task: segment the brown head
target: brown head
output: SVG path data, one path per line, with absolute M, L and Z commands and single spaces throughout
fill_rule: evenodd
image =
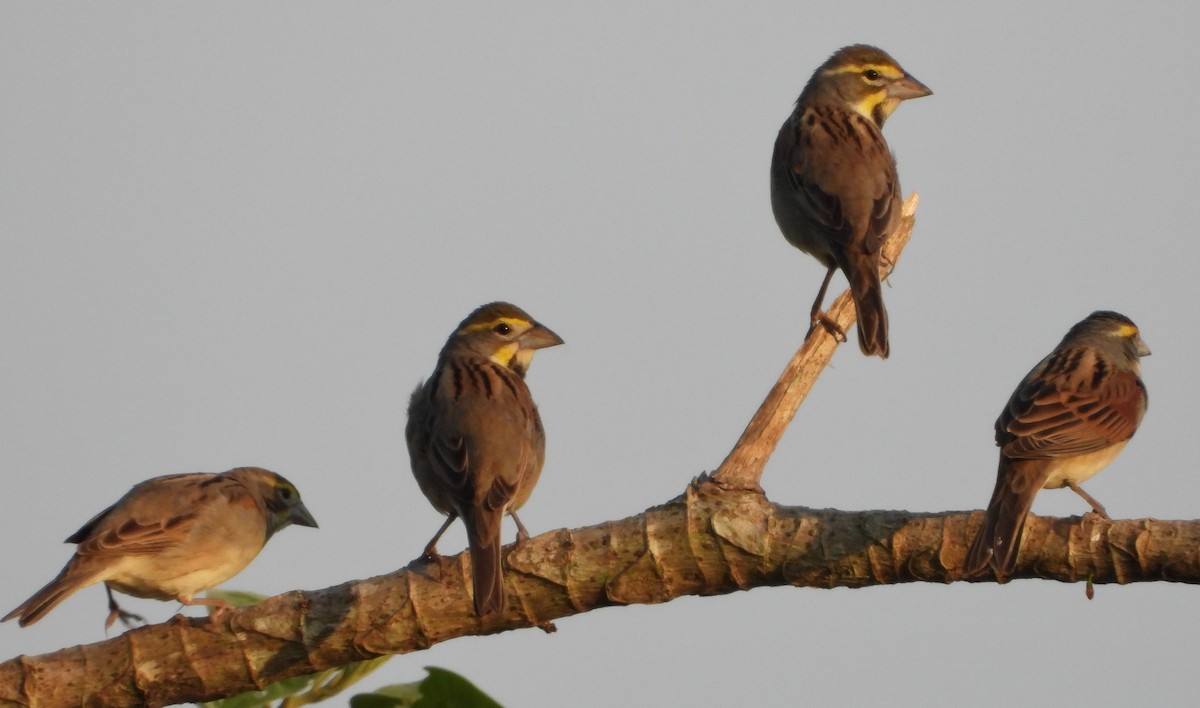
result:
M 873 120 L 879 128 L 903 100 L 930 95 L 932 91 L 905 71 L 889 54 L 876 47 L 863 44 L 856 44 L 839 49 L 816 70 L 800 97 L 798 103 L 831 103 L 847 107 Z
M 445 344 L 442 351 L 443 356 L 464 352 L 468 352 L 487 358 L 524 376 L 536 350 L 561 344 L 563 340 L 555 333 L 539 323 L 519 307 L 505 302 L 493 302 L 479 307 L 464 319 Z

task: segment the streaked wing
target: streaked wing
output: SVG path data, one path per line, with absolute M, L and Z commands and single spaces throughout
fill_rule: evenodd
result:
M 81 557 L 100 555 L 142 555 L 159 553 L 177 543 L 187 533 L 187 529 L 197 516 L 197 509 L 189 508 L 178 513 L 150 518 L 127 518 L 116 525 L 109 525 L 80 543 L 76 554 Z M 114 522 L 120 520 L 120 510 L 112 517 Z
M 173 544 L 194 520 L 200 507 L 206 484 L 224 478 L 208 473 L 189 473 L 158 477 L 138 484 L 116 503 L 96 516 L 68 538 L 66 542 L 78 544 L 77 553 L 81 557 L 95 555 L 136 555 L 157 553 Z
M 455 499 L 468 500 L 472 497 L 471 482 L 473 478 L 466 440 L 460 435 L 441 435 L 433 434 L 431 438 L 431 448 L 433 452 L 431 461 L 434 471 L 447 489 L 451 491 Z
M 877 252 L 898 218 L 899 188 L 893 160 L 881 135 L 863 116 L 822 106 L 807 109 L 800 118 L 786 123 L 783 130 L 790 131 L 789 140 L 777 140 L 777 164 L 790 167 L 780 176 L 791 186 L 801 210 L 839 242 L 848 245 L 859 240 L 868 252 Z M 811 159 L 810 155 L 820 155 L 821 159 Z
M 1095 451 L 1131 439 L 1146 408 L 1145 388 L 1135 375 L 1127 371 L 1110 371 L 1096 387 L 1073 391 L 1059 389 L 1052 381 L 1044 381 L 1038 376 L 1030 376 L 1015 393 L 997 423 L 997 443 L 1009 458 L 1044 459 L 1078 455 Z
M 899 182 L 894 169 L 894 165 L 889 158 L 890 174 L 885 184 L 885 192 L 874 200 L 864 244 L 868 252 L 874 253 L 880 250 L 884 242 L 894 229 L 899 217 L 899 212 L 901 201 Z
M 470 373 L 446 379 L 461 381 L 463 385 L 441 390 L 434 406 L 437 423 L 430 426 L 432 454 L 429 458 L 434 472 L 442 481 L 462 509 L 477 504 L 484 509 L 502 509 L 512 501 L 523 478 L 528 474 L 532 464 L 529 452 L 530 422 L 516 399 L 516 392 L 526 390 L 516 374 L 490 362 L 452 362 L 452 366 L 472 368 Z

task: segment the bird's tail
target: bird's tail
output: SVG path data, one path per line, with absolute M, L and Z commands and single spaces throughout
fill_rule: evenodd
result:
M 996 487 L 986 512 L 983 524 L 968 553 L 963 569 L 964 577 L 974 577 L 983 573 L 990 564 L 1000 576 L 1010 576 L 1015 569 L 1024 525 L 1037 492 L 1046 483 L 1045 475 L 1039 468 L 1045 466 L 1034 461 L 1012 461 L 1002 455 L 999 464 Z
M 0 623 L 16 618 L 21 628 L 33 624 L 68 597 L 81 588 L 94 582 L 93 578 L 79 574 L 72 564 L 68 564 L 56 577 L 18 607 L 2 618 Z
M 502 569 L 500 531 L 503 513 L 496 513 L 493 518 L 483 518 L 485 514 L 470 514 L 474 519 L 463 518 L 467 528 L 469 551 L 471 555 L 475 611 L 478 616 L 482 617 L 502 610 L 505 605 L 505 593 Z
M 867 264 L 861 267 L 853 267 L 846 270 L 856 308 L 858 320 L 857 330 L 860 348 L 864 354 L 878 356 L 885 359 L 889 357 L 888 324 L 888 316 L 883 302 L 882 287 L 876 266 Z

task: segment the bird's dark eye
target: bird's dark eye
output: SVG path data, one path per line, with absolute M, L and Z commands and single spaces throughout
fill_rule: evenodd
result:
M 493 331 L 501 335 L 507 335 L 513 330 L 507 323 L 501 322 L 493 327 Z
M 867 79 L 872 81 L 877 80 L 880 76 L 879 72 L 874 69 L 867 69 L 863 71 L 863 76 Z
M 282 499 L 286 501 L 291 500 L 293 494 L 291 488 L 284 487 L 279 490 L 279 494 Z

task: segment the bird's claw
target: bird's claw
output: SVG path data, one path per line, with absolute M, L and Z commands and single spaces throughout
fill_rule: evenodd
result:
M 817 312 L 813 317 L 806 338 L 812 334 L 818 325 L 822 326 L 834 339 L 840 343 L 846 343 L 848 340 L 845 330 L 835 321 L 826 314 L 822 312 Z

